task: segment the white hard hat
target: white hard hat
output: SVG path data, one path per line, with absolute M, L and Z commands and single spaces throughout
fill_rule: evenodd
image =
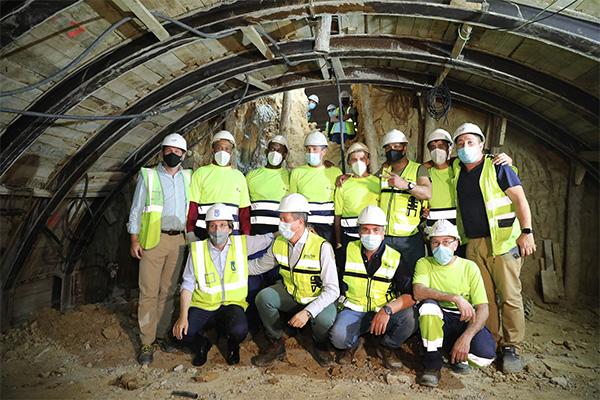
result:
M 221 130 L 214 135 L 211 141 L 211 145 L 220 140 L 227 140 L 231 142 L 234 147 L 236 145 L 234 136 L 228 131 L 224 130 Z
M 327 110 L 329 110 L 327 111 L 334 110 L 337 108 L 336 105 L 332 104 L 330 104 L 327 106 Z
M 292 193 L 287 195 L 282 198 L 279 207 L 279 212 L 295 212 L 306 213 L 310 214 L 310 209 L 308 201 L 303 195 L 296 193 Z
M 233 221 L 234 219 L 230 208 L 224 204 L 218 203 L 210 207 L 207 211 L 205 219 L 207 222 L 212 221 L 220 220 Z
M 307 135 L 304 142 L 304 146 L 327 146 L 328 144 L 325 135 L 318 130 L 316 130 Z
M 386 217 L 383 210 L 377 206 L 369 205 L 362 210 L 359 216 L 357 221 L 359 225 L 368 224 L 383 226 L 387 225 Z
M 353 153 L 359 151 L 364 151 L 367 155 L 369 154 L 369 150 L 367 146 L 364 144 L 360 142 L 355 142 L 348 148 L 347 153 L 348 157 Z
M 178 148 L 187 151 L 187 145 L 186 141 L 180 134 L 174 133 L 166 136 L 163 140 L 161 146 L 169 146 Z
M 408 141 L 404 133 L 396 129 L 393 129 L 388 132 L 387 132 L 383 138 L 382 148 L 389 144 L 396 143 L 408 143 Z
M 460 240 L 460 236 L 457 229 L 456 225 L 445 219 L 441 219 L 436 221 L 432 226 L 428 228 L 426 233 L 428 234 L 429 238 L 437 236 L 450 236 Z
M 267 146 L 268 146 L 272 143 L 277 143 L 282 145 L 286 147 L 287 150 L 288 148 L 288 142 L 286 138 L 284 136 L 280 135 L 276 135 L 268 141 Z
M 351 97 L 348 91 L 346 90 L 342 90 L 340 94 L 340 98 L 349 98 Z
M 318 104 L 319 102 L 319 97 L 317 95 L 313 94 L 309 96 L 308 95 L 308 100 L 311 100 Z
M 431 141 L 438 140 L 442 140 L 447 141 L 450 145 L 454 144 L 451 136 L 450 133 L 443 129 L 438 128 L 433 131 L 428 135 L 426 144 L 427 143 L 428 145 Z
M 464 123 L 458 127 L 454 133 L 453 138 L 454 142 L 456 142 L 457 138 L 462 135 L 468 133 L 478 135 L 481 139 L 482 142 L 485 142 L 485 137 L 479 126 L 473 123 L 467 122 L 468 123 Z

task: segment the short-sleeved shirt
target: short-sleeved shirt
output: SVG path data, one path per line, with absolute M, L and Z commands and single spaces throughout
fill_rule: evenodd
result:
M 372 174 L 366 177 L 351 177 L 340 187 L 336 187 L 334 199 L 335 215 L 345 217 L 357 217 L 363 209 L 369 205 L 378 205 L 379 201 L 380 187 L 380 179 Z
M 309 202 L 333 202 L 334 198 L 335 184 L 336 178 L 343 173 L 336 167 L 312 167 L 308 165 L 303 165 L 292 170 L 290 177 L 290 193 L 298 193 L 304 195 Z
M 467 238 L 478 238 L 490 236 L 489 226 L 484 201 L 479 182 L 484 163 L 482 162 L 471 171 L 466 170 L 465 166 L 461 163 L 461 170 L 457 185 L 457 195 L 461 218 Z M 499 187 L 504 191 L 511 187 L 521 185 L 520 179 L 510 166 L 504 165 L 495 165 Z
M 229 166 L 223 167 L 211 164 L 198 168 L 193 174 L 190 189 L 190 201 L 194 202 L 201 205 L 208 204 L 222 203 L 236 205 L 240 208 L 250 207 L 250 203 L 246 179 L 240 171 Z
M 483 280 L 478 266 L 472 261 L 460 257 L 456 257 L 455 261 L 447 265 L 442 265 L 437 262 L 434 257 L 423 257 L 417 261 L 413 278 L 413 284 L 421 284 L 429 288 L 442 292 L 461 296 L 474 306 L 480 304 L 487 304 L 488 302 Z M 453 309 L 457 309 L 456 303 L 441 301 L 440 305 L 445 308 Z
M 251 202 L 266 200 L 273 201 L 280 201 L 284 196 L 288 194 L 289 188 L 289 171 L 284 168 L 274 168 L 260 167 L 247 173 L 246 177 L 250 199 Z

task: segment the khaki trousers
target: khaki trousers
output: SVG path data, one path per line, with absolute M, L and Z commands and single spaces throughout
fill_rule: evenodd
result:
M 161 338 L 170 331 L 176 286 L 179 280 L 185 246 L 184 234 L 173 236 L 161 233 L 159 244 L 155 247 L 144 251 L 143 256 L 139 264 L 139 295 L 138 320 L 142 345 L 152 344 L 157 336 Z
M 525 323 L 523 303 L 521 289 L 520 273 L 522 264 L 522 260 L 516 248 L 507 253 L 493 257 L 490 237 L 474 239 L 469 239 L 466 248 L 466 255 L 468 259 L 474 261 L 478 266 L 482 275 L 489 303 L 489 315 L 486 326 L 500 345 L 511 346 L 517 345 L 524 340 Z

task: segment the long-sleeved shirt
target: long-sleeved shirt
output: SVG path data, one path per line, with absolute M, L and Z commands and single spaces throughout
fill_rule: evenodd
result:
M 321 248 L 320 261 L 321 269 L 322 291 L 320 295 L 305 307 L 305 310 L 309 312 L 314 319 L 323 309 L 334 302 L 339 296 L 340 292 L 334 253 L 330 242 L 324 242 Z M 265 255 L 260 258 L 249 261 L 249 269 L 254 274 L 260 274 L 269 270 L 276 266 L 277 262 L 273 253 L 273 245 L 271 245 Z M 295 244 L 288 243 L 289 264 L 292 271 L 300 258 L 303 249 L 308 237 L 308 230 L 306 230 Z
M 228 252 L 231 245 L 231 239 L 230 237 L 222 250 L 217 249 L 208 239 L 208 246 L 210 257 L 218 272 L 220 279 L 223 280 L 224 274 L 224 270 Z M 247 254 L 250 255 L 264 250 L 268 248 L 272 242 L 274 237 L 272 233 L 263 235 L 247 236 L 246 239 Z M 181 290 L 194 291 L 196 278 L 194 273 L 194 269 L 191 252 L 190 252 L 183 274 L 183 281 L 181 286 Z M 257 275 L 252 269 L 249 264 L 249 275 Z
M 163 194 L 163 207 L 161 215 L 161 230 L 169 231 L 171 230 L 184 231 L 186 224 L 186 211 L 187 201 L 185 193 L 185 186 L 183 173 L 180 167 L 177 173 L 173 176 L 168 173 L 162 164 L 158 164 L 157 170 Z M 130 234 L 139 234 L 141 229 L 141 218 L 142 212 L 146 204 L 146 186 L 143 178 L 141 172 L 138 176 L 137 182 L 133 198 L 127 227 Z

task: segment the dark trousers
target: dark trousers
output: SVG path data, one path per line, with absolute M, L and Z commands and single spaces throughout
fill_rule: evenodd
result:
M 188 311 L 188 332 L 183 338 L 184 342 L 192 344 L 198 336 L 203 337 L 207 325 L 215 322 L 218 335 L 226 337 L 230 342 L 237 343 L 241 343 L 245 338 L 248 332 L 248 325 L 246 316 L 242 307 L 235 305 L 225 305 L 213 311 L 206 310 L 195 307 L 190 307 Z
M 410 271 L 411 275 L 414 272 L 416 261 L 425 256 L 425 247 L 423 238 L 420 232 L 413 235 L 405 237 L 393 236 L 386 236 L 383 242 L 401 253 L 401 259 L 400 263 L 404 270 L 405 271 Z
M 311 223 L 309 224 L 313 227 L 317 234 L 323 238 L 330 243 L 333 243 L 333 225 L 321 224 Z

